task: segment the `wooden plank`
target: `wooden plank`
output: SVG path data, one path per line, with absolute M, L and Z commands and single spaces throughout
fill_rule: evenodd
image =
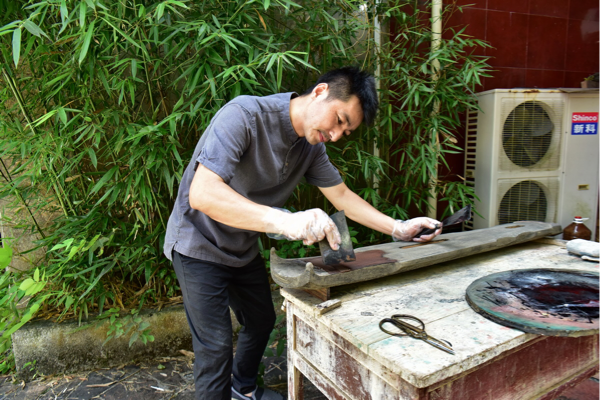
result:
M 302 374 L 314 384 L 322 393 L 326 395 L 328 399 L 339 400 L 346 400 L 351 399 L 351 397 L 344 395 L 342 391 L 329 379 L 314 369 L 312 365 L 305 361 L 303 357 L 297 353 L 293 353 L 294 364 Z
M 582 263 L 580 259 L 568 256 L 565 250 L 555 246 L 546 246 L 530 242 L 493 251 L 493 256 L 486 253 L 470 256 L 457 261 L 451 261 L 375 280 L 331 288 L 331 298 L 339 299 L 345 302 L 361 297 L 369 296 L 379 292 L 393 290 L 402 290 L 406 287 L 410 287 L 413 283 L 429 279 L 433 276 L 444 276 L 449 280 L 454 280 L 454 275 L 457 271 L 466 270 L 476 270 L 484 266 L 492 273 L 514 268 L 537 267 L 543 267 L 549 264 L 569 268 L 578 268 Z M 318 299 L 309 295 L 302 290 L 290 288 L 282 289 L 282 294 L 296 300 L 296 305 L 311 316 L 313 306 L 319 303 Z M 486 275 L 486 273 L 473 274 L 473 280 Z M 590 263 L 588 267 L 594 267 Z
M 330 300 L 330 288 L 319 288 L 317 289 L 303 289 L 305 292 L 323 301 L 327 301 Z
M 493 252 L 474 255 L 457 260 L 446 262 L 423 268 L 375 280 L 332 288 L 332 295 L 345 301 L 348 297 L 368 295 L 381 291 L 389 290 L 391 286 L 408 286 L 414 282 L 427 280 L 434 276 L 447 276 L 447 279 L 453 279 L 453 274 L 459 270 L 477 270 L 484 267 L 492 273 L 511 269 L 530 268 L 582 268 L 588 270 L 598 270 L 598 265 L 594 266 L 588 263 L 582 263 L 580 259 L 568 255 L 565 249 L 555 246 L 550 246 L 533 242 L 529 242 L 500 249 Z M 477 275 L 485 277 L 485 272 Z
M 319 315 L 322 315 L 332 310 L 341 306 L 342 304 L 341 300 L 337 299 L 333 299 L 335 300 L 329 300 L 319 304 L 314 307 Z
M 524 343 L 534 340 L 536 336 L 505 327 L 501 327 L 468 309 L 458 314 L 453 314 L 452 319 L 445 318 L 427 325 L 427 332 L 434 337 L 447 340 L 451 343 L 456 355 L 450 355 L 420 340 L 409 338 L 391 337 L 368 346 L 369 355 L 374 358 L 384 363 L 386 367 L 416 387 L 424 388 L 478 366 Z
M 353 343 L 349 342 L 328 327 L 323 325 L 321 322 L 323 319 L 318 320 L 308 315 L 302 310 L 296 308 L 297 315 L 293 317 L 301 319 L 305 324 L 310 326 L 314 330 L 325 340 L 338 347 L 369 370 L 400 392 L 412 392 L 414 387 L 402 379 L 368 355 L 367 355 Z
M 559 233 L 561 230 L 559 225 L 540 222 L 526 221 L 467 232 L 450 233 L 441 235 L 434 241 L 416 247 L 414 242 L 398 242 L 366 247 L 356 250 L 357 258 L 359 253 L 380 250 L 384 258 L 397 261 L 380 261 L 374 265 L 342 273 L 332 274 L 316 267 L 312 263 L 302 259 L 283 259 L 277 256 L 275 249 L 271 250 L 271 273 L 274 280 L 281 286 L 285 288 L 295 288 L 314 289 L 344 285 L 383 277 L 471 255 L 489 251 Z
M 394 388 L 345 352 L 325 339 L 299 318 L 296 322 L 296 352 L 306 359 L 312 365 L 318 366 L 321 375 L 334 377 L 338 386 L 350 399 L 363 400 L 372 400 L 399 399 L 399 394 Z
M 535 242 L 540 243 L 554 245 L 559 246 L 563 248 L 566 248 L 567 241 L 566 240 L 550 238 L 551 237 L 543 237 L 545 238 L 536 239 Z
M 287 358 L 288 372 L 287 376 L 288 380 L 288 399 L 293 400 L 303 400 L 303 385 L 301 372 L 296 367 L 294 360 L 294 356 L 296 345 L 295 322 L 294 314 L 296 306 L 291 302 L 286 302 L 286 311 L 287 345 L 288 343 Z
M 437 388 L 431 392 L 429 398 L 437 400 L 481 400 L 485 399 L 494 400 L 521 400 L 538 398 L 545 393 L 577 376 L 584 374 L 598 363 L 598 339 L 595 335 L 577 338 L 548 337 L 485 366 L 474 370 L 470 373 Z
M 535 400 L 553 400 L 558 398 L 561 393 L 565 391 L 574 387 L 583 381 L 593 376 L 598 373 L 599 369 L 599 365 L 594 365 L 582 373 L 574 377 L 570 377 L 566 379 L 561 383 L 557 384 L 555 388 L 537 399 Z

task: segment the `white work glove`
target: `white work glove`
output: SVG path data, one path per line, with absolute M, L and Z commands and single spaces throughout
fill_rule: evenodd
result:
M 396 219 L 392 233 L 392 237 L 394 241 L 405 241 L 426 242 L 431 240 L 441 233 L 442 229 L 442 224 L 437 220 L 425 217 L 416 218 L 404 221 Z M 413 237 L 423 230 L 428 228 L 437 230 L 435 232 L 429 235 L 418 238 Z
M 337 227 L 331 218 L 322 210 L 317 208 L 294 213 L 287 212 L 287 210 L 272 208 L 263 219 L 268 236 L 273 237 L 280 235 L 289 240 L 302 240 L 305 245 L 310 245 L 326 238 L 333 250 L 337 250 L 341 241 L 341 237 Z

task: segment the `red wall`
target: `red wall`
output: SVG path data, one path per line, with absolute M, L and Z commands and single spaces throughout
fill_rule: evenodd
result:
M 583 79 L 599 70 L 599 0 L 455 0 L 458 5 L 474 4 L 463 9 L 462 13 L 458 10 L 443 22 L 446 27 L 461 27 L 467 25 L 466 33 L 476 38 L 485 40 L 495 48 L 481 49 L 478 53 L 491 57 L 488 63 L 494 68 L 493 77 L 484 79 L 481 91 L 497 88 L 531 87 L 536 88 L 579 87 Z M 444 0 L 445 5 L 453 3 Z
M 480 48 L 474 53 L 489 57 L 488 64 L 492 67 L 491 78 L 482 79 L 482 85 L 476 91 L 483 91 L 498 88 L 540 88 L 579 87 L 584 78 L 599 71 L 599 0 L 443 0 L 444 7 L 449 13 L 444 14 L 444 27 L 459 30 L 466 26 L 465 34 L 487 42 L 494 48 Z M 440 180 L 457 181 L 464 177 L 464 153 L 446 155 L 450 169 L 440 166 Z M 464 148 L 464 127 L 455 133 L 460 147 Z M 441 218 L 447 202 L 439 202 L 437 218 Z M 419 7 L 423 12 L 430 4 L 430 0 L 419 0 Z M 459 11 L 453 5 L 468 6 Z

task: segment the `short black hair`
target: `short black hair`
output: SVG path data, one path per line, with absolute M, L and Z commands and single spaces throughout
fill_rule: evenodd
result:
M 310 94 L 315 87 L 321 83 L 327 83 L 329 87 L 329 100 L 337 99 L 345 102 L 349 100 L 352 95 L 356 95 L 361 105 L 363 113 L 363 119 L 366 125 L 371 125 L 375 119 L 379 105 L 374 77 L 367 72 L 353 66 L 348 66 L 330 71 L 319 77 L 316 84 L 303 93 L 303 96 Z

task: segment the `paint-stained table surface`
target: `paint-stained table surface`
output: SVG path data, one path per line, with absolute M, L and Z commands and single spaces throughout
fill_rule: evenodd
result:
M 385 278 L 331 289 L 331 298 L 341 300 L 342 305 L 321 316 L 316 307 L 322 301 L 301 290 L 281 289 L 286 301 L 288 324 L 288 378 L 290 399 L 301 398 L 300 373 L 306 376 L 330 398 L 351 399 L 447 399 L 458 398 L 457 390 L 462 400 L 550 398 L 564 387 L 597 372 L 598 337 L 594 335 L 581 338 L 554 338 L 527 333 L 497 324 L 474 312 L 465 301 L 466 288 L 475 280 L 490 274 L 513 269 L 538 268 L 559 268 L 598 272 L 598 264 L 584 261 L 567 253 L 564 246 L 536 241 L 464 258 Z M 379 320 L 394 314 L 411 314 L 423 320 L 430 335 L 451 342 L 457 355 L 449 355 L 417 339 L 392 337 L 379 330 Z

